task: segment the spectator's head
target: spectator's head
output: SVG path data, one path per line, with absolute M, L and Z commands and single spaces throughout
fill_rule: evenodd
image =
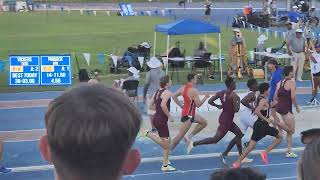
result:
M 134 170 L 140 161 L 139 153 L 135 152 L 131 149 L 140 128 L 141 120 L 141 114 L 134 104 L 122 93 L 118 91 L 104 86 L 100 84 L 80 84 L 79 86 L 68 91 L 56 98 L 50 103 L 45 116 L 46 135 L 41 138 L 39 147 L 43 157 L 54 165 L 58 180 L 106 180 L 104 179 L 116 180 L 120 179 L 123 172 Z M 123 169 L 123 167 L 132 169 Z
M 175 47 L 179 48 L 180 46 L 180 41 L 178 41 L 175 43 Z
M 161 63 L 158 58 L 154 57 L 152 57 L 149 59 L 151 60 L 147 62 L 147 66 L 148 65 L 150 69 L 154 69 L 159 68 L 161 67 Z
M 316 9 L 314 5 L 311 6 L 311 11 L 315 11 Z
M 202 42 L 201 42 L 200 41 L 198 49 L 202 50 L 206 47 L 204 47 L 204 43 Z
M 270 87 L 269 83 L 261 83 L 259 86 L 259 91 L 261 95 L 263 95 L 268 96 L 269 94 L 269 87 Z
M 134 67 L 132 66 L 126 70 L 128 70 L 128 76 L 133 76 L 133 77 L 138 79 L 139 77 L 139 72 L 141 72 Z
M 317 43 L 315 46 L 316 52 L 319 53 L 320 53 L 320 43 Z
M 292 78 L 293 78 L 293 66 L 285 66 L 284 69 L 283 74 L 284 72 L 285 77 Z
M 320 180 L 319 171 L 320 173 L 320 165 L 319 167 L 320 161 L 320 138 L 318 137 L 319 138 L 314 138 L 312 141 L 307 144 L 305 148 L 300 157 L 300 161 L 299 159 L 297 170 L 298 168 L 298 180 Z
M 304 144 L 309 144 L 313 139 L 320 138 L 320 128 L 313 128 L 315 129 L 311 129 L 301 132 L 301 142 Z
M 225 83 L 226 87 L 230 90 L 235 90 L 236 88 L 236 84 L 233 78 L 231 77 L 227 77 L 225 81 Z
M 256 92 L 258 89 L 258 83 L 256 79 L 249 79 L 247 82 L 247 86 L 250 90 L 251 91 Z
M 251 168 L 240 168 L 242 169 L 237 169 L 221 170 L 216 172 L 211 175 L 210 180 L 266 180 L 266 175 L 260 172 L 259 170 Z
M 169 88 L 171 85 L 171 81 L 170 76 L 167 75 L 160 78 L 160 87 L 163 88 Z
M 197 75 L 193 73 L 191 73 L 187 75 L 187 78 L 188 82 L 194 84 L 194 85 L 197 84 Z
M 277 69 L 278 65 L 278 63 L 276 59 L 272 58 L 271 57 L 268 61 L 267 65 L 269 70 L 272 72 L 273 72 Z
M 297 38 L 301 38 L 303 35 L 304 31 L 301 29 L 297 29 L 296 32 L 296 36 Z
M 292 23 L 289 21 L 287 21 L 286 24 L 285 24 L 287 29 L 290 30 L 292 29 Z
M 91 79 L 87 82 L 90 84 L 98 84 L 99 83 L 98 80 L 94 79 Z

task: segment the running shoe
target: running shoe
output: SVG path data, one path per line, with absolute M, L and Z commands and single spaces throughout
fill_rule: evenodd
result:
M 0 173 L 5 173 L 3 174 L 7 173 L 9 173 L 13 170 L 7 168 L 3 166 L 1 166 L 0 169 Z
M 207 78 L 210 80 L 214 80 L 216 78 L 212 75 L 211 75 Z
M 245 158 L 240 162 L 243 163 L 249 163 L 253 162 L 253 159 Z
M 264 163 L 265 164 L 269 164 L 268 155 L 266 151 L 264 151 L 260 153 L 262 159 Z
M 193 148 L 194 147 L 193 142 L 194 141 L 190 140 L 187 147 L 187 154 L 191 154 L 190 153 Z
M 220 157 L 224 166 L 227 167 L 228 165 L 227 166 L 226 156 L 225 156 L 222 154 L 220 154 Z
M 152 128 L 151 132 L 157 132 L 157 129 L 156 128 Z
M 168 165 L 171 165 L 170 159 L 168 162 Z M 164 161 L 163 160 L 159 161 L 163 163 Z
M 168 166 L 163 166 L 162 165 L 161 170 L 165 172 L 170 171 L 175 171 L 176 169 L 176 168 L 170 165 L 166 165 Z
M 286 155 L 287 158 L 296 158 L 299 156 L 293 152 L 287 152 Z
M 233 163 L 232 167 L 235 169 L 239 169 L 241 167 L 241 163 L 237 162 Z

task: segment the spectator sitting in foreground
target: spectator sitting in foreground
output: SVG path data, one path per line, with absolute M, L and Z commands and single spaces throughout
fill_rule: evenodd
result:
M 125 95 L 118 91 L 104 86 L 100 84 L 80 84 L 79 86 L 68 91 L 53 100 L 50 104 L 45 116 L 46 133 L 40 140 L 39 148 L 44 158 L 55 166 L 56 180 L 117 180 L 122 179 L 122 174 L 132 173 L 138 165 L 140 161 L 140 156 L 138 151 L 131 149 L 140 128 L 142 118 L 140 112 L 136 107 Z
M 113 87 L 116 89 L 121 90 L 121 88 L 123 84 L 124 81 L 131 80 L 139 80 L 140 76 L 139 75 L 140 70 L 139 72 L 135 67 L 131 67 L 127 69 L 128 71 L 128 75 L 125 79 L 121 79 L 123 78 L 114 81 Z
M 224 169 L 216 172 L 211 175 L 210 180 L 266 180 L 266 175 L 262 173 L 258 170 L 253 168 L 243 168 L 239 169 L 230 169 L 228 170 Z

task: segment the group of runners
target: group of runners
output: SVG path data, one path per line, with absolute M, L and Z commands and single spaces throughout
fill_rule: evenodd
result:
M 217 144 L 230 130 L 235 136 L 228 145 L 226 149 L 220 156 L 224 165 L 227 166 L 226 158 L 233 147 L 236 145 L 239 153 L 239 159 L 231 165 L 235 168 L 239 168 L 242 163 L 252 162 L 252 159 L 246 158 L 255 147 L 258 141 L 269 135 L 275 138 L 268 148 L 261 152 L 261 157 L 264 163 L 268 164 L 268 153 L 281 143 L 283 131 L 285 131 L 288 148 L 285 156 L 289 158 L 296 158 L 297 156 L 292 150 L 292 136 L 295 131 L 295 122 L 292 107 L 293 104 L 298 114 L 300 110 L 296 100 L 296 87 L 293 78 L 293 66 L 287 66 L 283 68 L 277 66 L 277 61 L 271 58 L 268 62 L 268 67 L 272 74 L 270 83 L 259 83 L 254 79 L 249 79 L 247 85 L 249 89 L 245 96 L 241 100 L 236 91 L 236 83 L 232 77 L 227 77 L 225 80 L 226 89 L 221 91 L 210 97 L 209 94 L 204 94 L 201 99 L 200 92 L 196 89 L 197 79 L 197 74 L 188 74 L 187 78 L 188 83 L 181 87 L 178 91 L 174 93 L 169 90 L 171 83 L 169 76 L 163 76 L 160 80 L 160 89 L 154 93 L 148 108 L 155 110 L 153 122 L 157 131 L 145 131 L 144 135 L 160 145 L 163 149 L 163 160 L 162 171 L 173 171 L 177 169 L 169 162 L 170 151 L 171 153 L 183 138 L 187 146 L 187 152 L 188 154 L 195 148 L 201 145 Z M 207 121 L 197 113 L 197 108 L 201 107 L 208 99 L 208 104 L 222 110 L 219 119 L 219 125 L 214 136 L 197 141 L 193 141 L 193 137 L 204 129 L 207 125 Z M 172 139 L 169 132 L 168 121 L 173 119 L 170 113 L 170 107 L 171 99 L 182 108 L 181 119 L 181 125 L 177 135 Z M 253 129 L 250 142 L 245 143 L 245 148 L 243 151 L 241 139 L 246 134 L 249 127 Z M 234 122 L 234 115 L 239 112 L 240 116 L 240 121 L 238 125 Z M 192 131 L 188 133 L 193 123 L 197 124 Z M 178 99 L 179 95 L 183 97 L 183 102 Z M 240 107 L 242 103 L 243 108 Z

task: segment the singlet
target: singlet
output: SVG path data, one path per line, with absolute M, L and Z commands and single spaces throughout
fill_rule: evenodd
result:
M 163 122 L 167 122 L 168 121 L 168 117 L 167 116 L 163 111 L 161 106 L 162 100 L 161 96 L 162 94 L 166 89 L 158 89 L 160 90 L 156 91 L 154 98 L 155 108 L 156 108 L 156 112 L 154 116 L 154 120 Z M 167 102 L 167 107 L 170 112 L 170 109 L 171 97 Z
M 196 105 L 194 101 L 189 98 L 189 94 L 188 94 L 190 89 L 193 87 L 192 83 L 187 83 L 184 87 L 182 94 L 184 102 L 184 103 L 182 111 L 182 117 L 188 116 L 195 117 Z
M 248 113 L 248 112 L 252 113 L 252 110 L 245 106 L 241 103 L 240 106 L 240 112 Z M 254 102 L 250 102 L 250 105 L 253 107 L 255 107 L 256 96 L 255 92 L 251 91 L 247 92 L 243 97 L 240 98 L 242 99 L 248 95 L 248 94 L 253 93 L 255 94 L 255 101 Z
M 281 114 L 287 114 L 289 112 L 293 113 L 292 112 L 292 103 L 291 94 L 291 90 L 287 90 L 285 89 L 285 85 L 288 80 L 289 79 L 285 79 L 281 81 L 280 87 L 278 91 L 278 102 L 276 107 L 276 111 Z
M 269 111 L 268 113 L 269 109 L 264 109 L 266 110 L 263 109 L 260 111 L 263 116 L 268 118 L 269 116 Z M 259 106 L 259 104 L 262 99 L 266 99 L 266 98 L 260 95 L 257 97 L 256 107 L 257 106 Z M 258 120 L 263 121 L 263 122 L 265 121 L 258 116 Z
M 218 93 L 220 93 L 220 102 L 221 100 L 223 110 L 221 114 L 220 113 L 219 122 L 221 124 L 232 124 L 235 112 L 232 98 L 230 96 L 232 92 L 233 91 L 229 91 L 225 90 Z

